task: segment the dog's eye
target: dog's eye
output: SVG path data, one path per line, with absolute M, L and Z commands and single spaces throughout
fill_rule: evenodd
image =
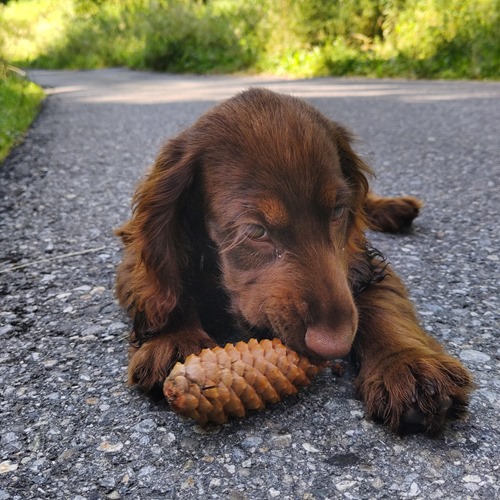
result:
M 339 222 L 343 215 L 344 215 L 346 207 L 344 206 L 336 206 L 332 211 L 331 218 L 332 222 Z
M 266 229 L 262 226 L 258 225 L 249 225 L 246 231 L 246 236 L 250 239 L 254 240 L 255 241 L 264 241 L 268 239 L 268 233 Z

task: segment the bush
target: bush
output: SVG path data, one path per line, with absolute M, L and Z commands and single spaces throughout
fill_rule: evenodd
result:
M 5 50 L 9 59 L 21 64 L 54 68 L 95 68 L 107 66 L 122 66 L 184 72 L 231 72 L 245 70 L 304 76 L 337 74 L 389 76 L 464 78 L 499 78 L 500 46 L 498 42 L 499 0 L 300 0 L 119 0 L 19 0 L 0 7 L 0 12 L 9 26 Z

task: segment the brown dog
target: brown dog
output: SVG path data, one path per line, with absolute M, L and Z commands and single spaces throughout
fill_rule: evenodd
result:
M 159 387 L 175 362 L 217 343 L 253 337 L 279 337 L 286 345 L 313 358 L 338 358 L 353 352 L 360 369 L 355 383 L 370 416 L 384 421 L 398 432 L 414 431 L 439 432 L 447 418 L 457 418 L 465 414 L 472 378 L 457 360 L 444 353 L 442 346 L 422 330 L 401 281 L 365 239 L 366 224 L 383 231 L 398 231 L 410 225 L 422 204 L 415 198 L 380 198 L 367 191 L 369 168 L 352 150 L 350 133 L 301 100 L 260 89 L 251 89 L 214 107 L 189 128 L 164 145 L 148 177 L 140 185 L 135 195 L 133 217 L 118 231 L 125 245 L 125 257 L 118 270 L 117 295 L 134 319 L 129 374 L 130 381 L 149 391 Z

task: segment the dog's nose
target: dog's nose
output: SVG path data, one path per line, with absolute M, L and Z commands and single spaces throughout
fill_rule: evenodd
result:
M 321 326 L 308 327 L 305 336 L 305 342 L 308 349 L 314 354 L 325 359 L 333 359 L 345 356 L 350 352 L 354 336 L 354 329 L 351 323 L 346 323 L 333 328 Z

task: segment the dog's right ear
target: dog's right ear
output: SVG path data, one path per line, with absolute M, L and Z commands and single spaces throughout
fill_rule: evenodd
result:
M 196 170 L 197 156 L 189 146 L 189 132 L 187 131 L 165 143 L 160 151 L 148 175 L 139 185 L 133 199 L 133 217 L 120 232 L 126 247 L 125 263 L 128 256 L 133 262 L 134 268 L 129 270 L 130 296 L 130 306 L 134 311 L 144 313 L 148 323 L 148 328 L 159 330 L 168 320 L 168 316 L 177 306 L 183 290 L 182 278 L 184 269 L 189 265 L 189 248 L 190 244 L 183 215 L 192 193 Z

